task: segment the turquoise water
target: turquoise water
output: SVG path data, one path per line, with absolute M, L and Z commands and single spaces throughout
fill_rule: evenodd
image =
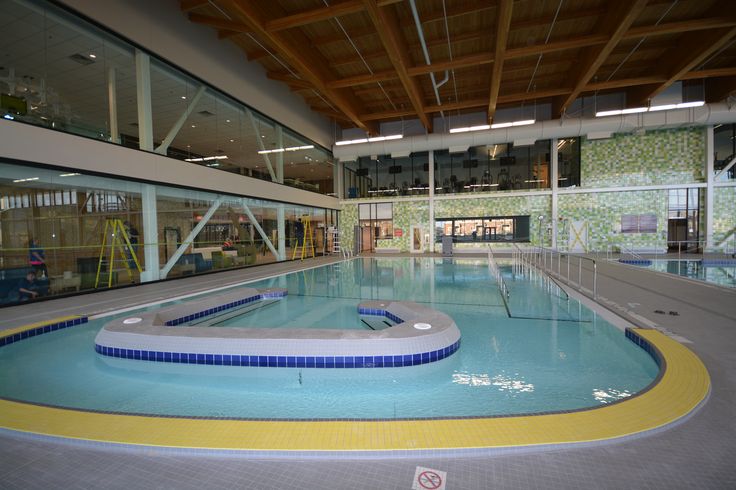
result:
M 690 278 L 704 281 L 728 287 L 736 287 L 736 267 L 732 266 L 728 267 L 724 266 L 703 266 L 702 261 L 696 260 L 653 260 L 649 268 L 657 271 L 670 273 Z
M 412 367 L 369 369 L 307 369 L 182 365 L 109 358 L 95 354 L 93 345 L 96 333 L 111 317 L 25 340 L 0 349 L 0 396 L 59 406 L 119 412 L 214 417 L 263 418 L 406 418 L 501 415 L 578 409 L 604 404 L 636 393 L 650 384 L 659 372 L 653 360 L 618 330 L 538 277 L 530 277 L 507 264 L 500 268 L 511 295 L 506 305 L 483 259 L 359 259 L 248 284 L 257 287 L 287 287 L 290 293 L 286 299 L 240 318 L 244 323 L 304 326 L 364 328 L 356 312 L 357 302 L 374 299 L 400 299 L 425 303 L 450 315 L 463 333 L 460 351 L 443 361 Z
M 660 272 L 666 272 L 691 279 L 695 279 L 730 288 L 736 288 L 736 266 L 703 266 L 703 262 L 699 260 L 652 260 L 650 265 L 634 264 L 641 267 L 645 267 Z

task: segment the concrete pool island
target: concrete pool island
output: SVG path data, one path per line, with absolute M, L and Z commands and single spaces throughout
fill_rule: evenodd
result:
M 238 328 L 202 326 L 171 327 L 216 317 L 244 305 L 256 306 L 267 299 L 282 298 L 287 295 L 287 290 L 277 288 L 261 289 L 245 288 L 195 301 L 147 312 L 139 316 L 113 320 L 104 326 L 95 338 L 95 348 L 98 353 L 108 356 L 148 361 L 199 364 L 266 367 L 333 368 L 363 368 L 412 366 L 441 360 L 455 352 L 460 344 L 460 331 L 449 316 L 428 307 L 411 302 L 383 301 L 368 301 L 359 304 L 356 313 L 385 316 L 397 324 L 382 330 L 355 330 L 304 328 L 277 329 L 271 328 Z

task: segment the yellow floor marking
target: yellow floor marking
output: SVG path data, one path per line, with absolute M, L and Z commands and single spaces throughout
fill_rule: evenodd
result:
M 10 329 L 0 331 L 0 338 L 11 336 L 17 333 L 19 333 L 39 327 L 56 324 L 70 320 L 73 320 L 81 317 L 77 315 L 72 315 L 68 316 L 58 317 L 51 320 L 46 320 Z
M 372 451 L 445 449 L 454 448 L 492 448 L 595 441 L 620 437 L 658 428 L 685 416 L 705 399 L 710 389 L 710 379 L 707 370 L 698 357 L 684 346 L 656 331 L 639 329 L 634 330 L 658 349 L 666 363 L 666 368 L 658 383 L 645 393 L 615 404 L 577 412 L 529 416 L 463 419 L 392 421 L 244 421 L 191 419 L 108 414 L 51 408 L 0 399 L 0 427 L 18 431 L 77 439 L 138 445 L 214 449 L 270 451 Z

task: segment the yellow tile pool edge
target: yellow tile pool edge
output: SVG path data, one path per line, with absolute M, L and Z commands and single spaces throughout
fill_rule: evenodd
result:
M 54 408 L 0 399 L 0 427 L 16 431 L 81 440 L 136 445 L 219 450 L 275 451 L 392 451 L 512 447 L 589 442 L 629 436 L 662 427 L 687 415 L 706 399 L 710 390 L 710 378 L 704 365 L 694 353 L 679 343 L 654 330 L 634 329 L 637 334 L 655 346 L 664 361 L 665 368 L 658 382 L 644 393 L 619 403 L 583 411 L 528 416 L 426 420 L 369 421 L 281 421 L 215 420 L 140 416 L 87 412 Z

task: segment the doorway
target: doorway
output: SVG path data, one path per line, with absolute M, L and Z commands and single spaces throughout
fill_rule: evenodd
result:
M 699 238 L 701 199 L 700 188 L 684 189 L 670 189 L 668 197 L 668 215 L 667 238 L 667 247 L 669 251 L 699 253 L 702 249 Z

